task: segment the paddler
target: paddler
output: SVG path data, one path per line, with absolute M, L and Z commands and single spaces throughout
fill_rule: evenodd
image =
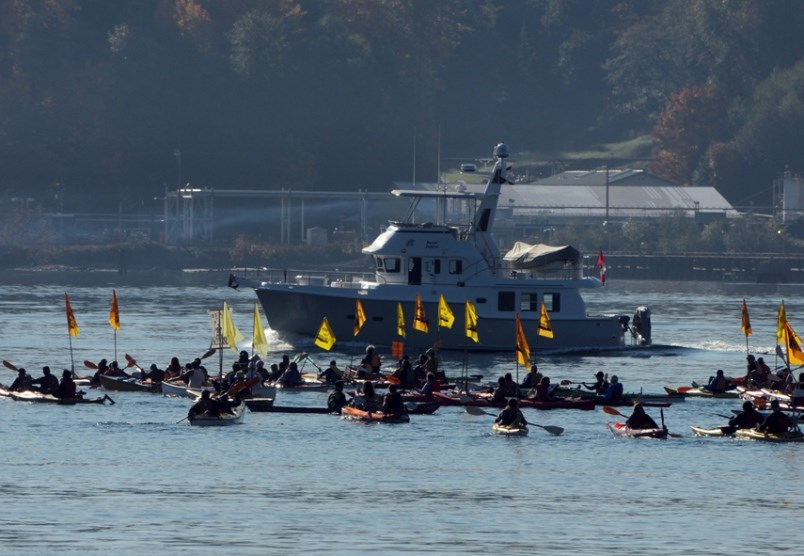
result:
M 384 414 L 400 414 L 405 413 L 405 408 L 402 396 L 399 392 L 396 384 L 389 384 L 388 391 L 384 397 L 381 409 Z
M 626 422 L 627 426 L 632 429 L 655 429 L 659 428 L 655 421 L 646 413 L 642 404 L 637 402 L 634 406 L 632 414 Z
M 203 390 L 201 396 L 197 402 L 189 409 L 187 419 L 192 422 L 196 416 L 202 415 L 219 416 L 220 414 L 220 405 L 215 400 L 211 399 L 209 390 Z
M 77 397 L 77 390 L 76 385 L 72 378 L 72 374 L 70 370 L 64 369 L 61 380 L 57 388 L 55 395 L 57 398 L 64 399 L 72 399 Z
M 736 429 L 746 429 L 755 428 L 763 422 L 763 417 L 756 409 L 751 401 L 745 401 L 742 406 L 743 411 L 731 418 L 729 422 L 728 430 L 724 431 L 725 432 L 733 433 Z
M 347 400 L 343 391 L 344 385 L 344 380 L 339 380 L 335 382 L 335 390 L 328 395 L 327 406 L 330 412 L 334 413 L 336 412 L 340 412 L 341 408 L 347 405 Z
M 341 370 L 337 366 L 336 360 L 331 360 L 328 368 L 321 371 L 317 377 L 318 380 L 325 382 L 328 384 L 335 384 L 341 379 L 343 374 Z
M 782 434 L 786 433 L 792 424 L 789 418 L 780 408 L 780 404 L 778 399 L 773 399 L 771 402 L 772 413 L 766 417 L 762 424 L 757 427 L 758 431 L 774 434 Z
M 9 388 L 10 391 L 22 392 L 25 391 L 33 391 L 32 381 L 31 377 L 27 373 L 24 368 L 18 368 L 18 375 Z
M 718 369 L 715 376 L 710 379 L 709 383 L 705 386 L 703 388 L 714 393 L 721 393 L 726 392 L 730 386 L 729 382 L 726 378 L 722 369 Z
M 606 389 L 603 395 L 598 397 L 601 402 L 608 405 L 617 404 L 621 403 L 624 388 L 622 383 L 620 383 L 617 375 L 612 375 L 610 384 Z
M 604 395 L 609 383 L 603 371 L 599 371 L 595 374 L 596 382 L 591 385 L 589 385 L 584 382 L 581 383 L 582 386 L 589 390 L 594 391 L 598 395 Z
M 59 381 L 56 377 L 52 375 L 49 366 L 44 366 L 42 369 L 43 376 L 31 381 L 32 385 L 39 385 L 39 391 L 44 394 L 55 394 L 56 391 L 59 385 Z
M 508 400 L 506 407 L 498 414 L 495 420 L 495 423 L 505 426 L 518 425 L 527 425 L 527 422 L 518 406 L 518 401 L 515 397 Z

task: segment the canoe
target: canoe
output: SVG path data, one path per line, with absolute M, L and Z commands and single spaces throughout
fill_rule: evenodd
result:
M 267 387 L 279 389 L 289 392 L 325 392 L 332 388 L 332 385 L 318 381 L 306 381 L 294 386 L 287 386 L 277 382 L 268 383 Z
M 555 398 L 547 401 L 543 401 L 532 399 L 523 399 L 519 400 L 519 408 L 528 407 L 541 410 L 564 409 L 593 410 L 596 404 L 595 398 Z M 466 405 L 478 407 L 495 407 L 500 408 L 504 407 L 505 403 L 491 404 L 490 397 L 480 396 L 459 396 L 446 394 L 439 392 L 434 392 L 433 395 L 442 405 Z
M 4 390 L 0 395 L 6 396 L 15 401 L 22 401 L 38 403 L 49 403 L 61 405 L 94 404 L 102 404 L 108 400 L 113 404 L 115 403 L 110 397 L 104 396 L 92 399 L 86 399 L 82 397 L 68 398 L 58 398 L 50 394 L 43 394 L 39 392 L 28 391 L 22 392 L 12 392 Z
M 695 426 L 690 426 L 691 429 L 695 436 L 720 437 L 729 437 L 734 436 L 734 433 L 724 431 L 724 427 L 717 427 L 709 429 Z
M 761 441 L 776 442 L 804 442 L 804 434 L 800 431 L 788 432 L 781 434 L 777 434 L 762 432 L 755 429 L 741 429 L 735 432 L 735 436 L 739 438 L 749 439 Z
M 668 437 L 668 431 L 662 428 L 648 429 L 632 429 L 624 423 L 618 423 L 607 423 L 607 425 L 612 432 L 616 437 L 647 438 L 653 438 L 664 439 Z
M 370 412 L 349 406 L 342 407 L 341 415 L 343 419 L 367 422 L 398 423 L 408 423 L 410 420 L 408 415 L 403 413 L 391 414 L 385 414 L 382 412 Z
M 228 426 L 230 425 L 243 424 L 246 406 L 242 401 L 237 407 L 232 408 L 233 414 L 223 414 L 219 416 L 199 415 L 188 421 L 190 425 L 206 427 L 217 426 Z
M 648 402 L 646 401 L 657 402 L 677 402 L 684 401 L 685 397 L 681 394 L 657 393 L 650 393 L 626 392 L 621 397 L 621 401 L 626 404 L 631 405 L 637 401 Z M 583 390 L 576 388 L 560 387 L 555 390 L 555 395 L 562 397 L 596 397 L 595 392 Z
M 528 433 L 528 429 L 526 425 L 502 425 L 494 422 L 491 429 L 492 434 L 496 435 L 513 437 L 511 436 L 526 436 Z
M 161 382 L 152 383 L 148 382 L 144 382 L 138 379 L 125 377 L 116 377 L 104 375 L 100 375 L 100 384 L 105 390 L 120 391 L 135 391 L 156 393 L 161 392 Z
M 700 387 L 686 387 L 674 388 L 665 386 L 664 389 L 669 395 L 678 396 L 698 397 L 709 398 L 722 398 L 731 399 L 739 397 L 739 393 L 735 390 L 730 390 L 725 392 L 715 393 Z

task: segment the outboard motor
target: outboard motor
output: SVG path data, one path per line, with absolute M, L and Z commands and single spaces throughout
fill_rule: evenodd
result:
M 650 309 L 646 306 L 638 306 L 635 312 L 632 321 L 632 329 L 631 327 L 632 336 L 639 345 L 651 345 L 651 322 Z

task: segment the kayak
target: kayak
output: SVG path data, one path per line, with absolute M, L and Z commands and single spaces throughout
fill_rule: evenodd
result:
M 636 401 L 649 402 L 679 402 L 684 401 L 685 397 L 679 393 L 673 394 L 666 393 L 662 394 L 655 393 L 649 394 L 634 392 L 626 392 L 621 397 L 622 405 L 633 405 Z M 560 387 L 555 390 L 555 395 L 562 397 L 596 397 L 595 392 L 583 390 L 579 388 Z M 529 389 L 522 394 L 529 392 Z
M 640 429 L 632 429 L 624 423 L 618 423 L 607 423 L 607 425 L 612 432 L 616 437 L 647 438 L 653 438 L 664 439 L 668 437 L 668 431 L 662 428 Z
M 407 414 L 403 413 L 387 414 L 380 411 L 376 412 L 365 411 L 351 406 L 344 406 L 341 411 L 342 419 L 366 422 L 399 423 L 408 423 L 410 420 Z
M 739 393 L 734 390 L 716 393 L 705 389 L 701 387 L 684 387 L 674 388 L 665 386 L 664 388 L 668 395 L 675 396 L 704 397 L 702 398 L 722 398 L 731 399 L 739 397 Z
M 161 382 L 144 382 L 138 379 L 127 377 L 116 377 L 104 375 L 100 375 L 100 386 L 107 390 L 118 391 L 139 391 L 155 393 L 161 392 Z
M 215 426 L 228 426 L 230 425 L 243 424 L 246 406 L 242 401 L 237 407 L 232 408 L 233 413 L 224 413 L 218 416 L 208 415 L 195 415 L 192 420 L 188 419 L 190 425 L 206 427 Z
M 690 426 L 691 430 L 696 436 L 719 437 L 730 437 L 734 436 L 734 432 L 728 432 L 729 427 L 717 427 L 709 429 L 704 428 L 695 426 Z
M 526 425 L 502 425 L 497 423 L 493 423 L 491 430 L 492 434 L 503 436 L 526 436 L 528 433 L 528 429 Z
M 0 395 L 8 397 L 13 400 L 18 401 L 24 401 L 38 403 L 51 403 L 61 405 L 94 404 L 102 404 L 107 400 L 114 404 L 114 402 L 109 396 L 104 396 L 92 399 L 86 399 L 82 397 L 68 398 L 58 398 L 50 394 L 45 394 L 38 392 L 31 391 L 17 392 L 11 392 L 3 389 Z
M 740 429 L 734 435 L 739 438 L 773 442 L 804 442 L 804 433 L 798 430 L 794 432 L 788 432 L 780 434 L 761 432 L 755 429 Z

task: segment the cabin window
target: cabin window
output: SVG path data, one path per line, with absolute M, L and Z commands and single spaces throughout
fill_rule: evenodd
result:
M 381 271 L 383 270 L 383 263 L 382 258 L 378 257 L 376 257 L 375 260 L 377 269 Z
M 431 260 L 425 260 L 425 273 L 432 275 L 440 274 L 440 259 L 433 259 Z
M 514 292 L 498 292 L 498 311 L 513 312 L 515 309 L 515 296 Z
M 449 274 L 457 275 L 462 273 L 462 259 L 453 259 L 449 261 Z
M 520 312 L 539 311 L 538 297 L 536 293 L 526 293 L 521 293 L 520 308 Z
M 552 313 L 556 313 L 560 312 L 560 293 L 545 293 L 543 297 L 543 301 L 548 312 Z
M 399 258 L 394 258 L 388 257 L 384 259 L 385 271 L 389 273 L 400 273 L 401 263 Z

